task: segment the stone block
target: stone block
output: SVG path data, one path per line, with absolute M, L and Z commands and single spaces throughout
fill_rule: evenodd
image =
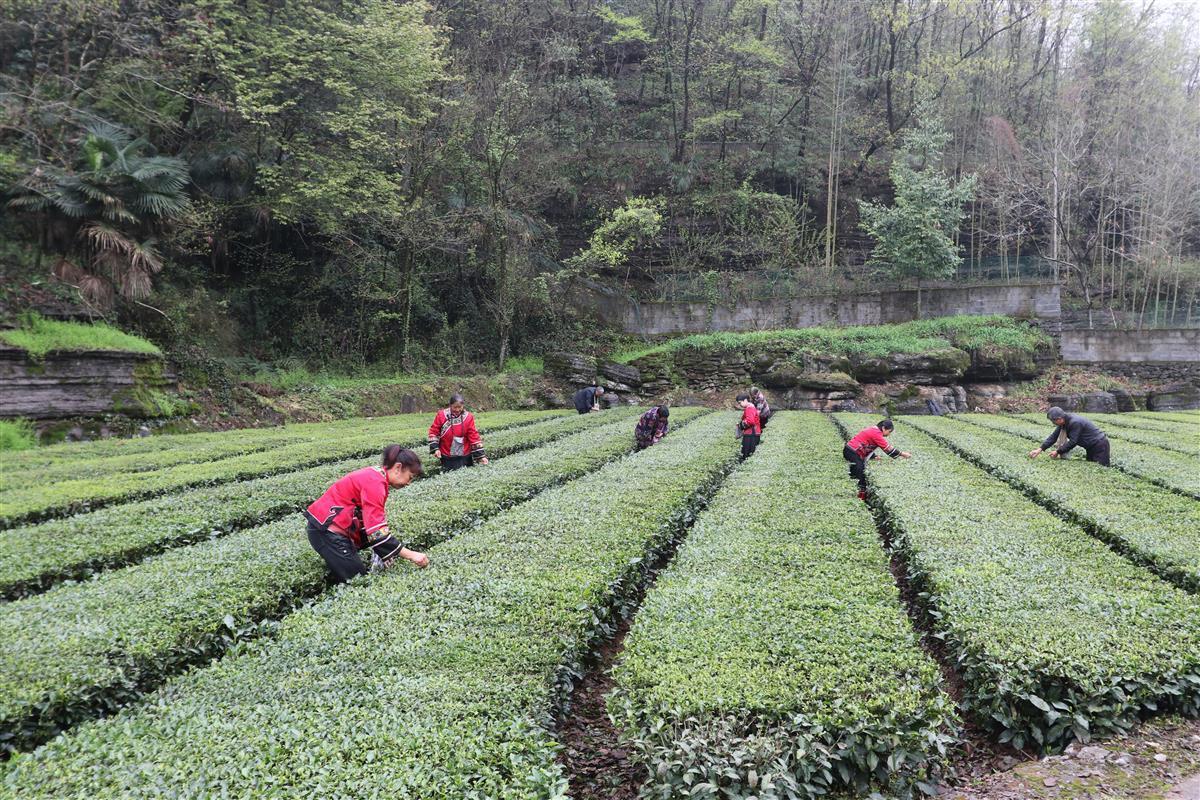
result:
M 1178 410 L 1188 410 L 1200 408 L 1200 387 L 1192 383 L 1178 383 L 1152 393 L 1147 397 L 1147 406 L 1149 410 L 1161 411 Z
M 1147 397 L 1146 393 L 1131 393 L 1123 389 L 1118 388 L 1110 390 L 1117 404 L 1118 411 L 1123 412 L 1131 412 L 1145 410 L 1147 405 Z
M 849 375 L 843 372 L 807 372 L 799 375 L 797 379 L 797 385 L 805 388 L 833 392 L 842 392 L 856 395 L 861 388 L 859 382 Z
M 1088 393 L 1066 394 L 1054 394 L 1047 397 L 1048 405 L 1061 407 L 1066 411 L 1075 411 L 1083 413 L 1117 413 L 1119 409 L 1116 398 L 1111 392 L 1090 392 Z
M 569 384 L 578 385 L 591 385 L 596 379 L 598 374 L 596 358 L 587 355 L 564 352 L 555 352 L 547 354 L 544 358 L 544 371 L 547 375 Z

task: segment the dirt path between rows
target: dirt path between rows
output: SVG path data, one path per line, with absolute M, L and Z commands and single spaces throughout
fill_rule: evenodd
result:
M 576 686 L 571 696 L 571 708 L 569 717 L 560 721 L 558 735 L 564 746 L 559 758 L 570 781 L 569 796 L 575 800 L 636 800 L 639 788 L 646 776 L 645 770 L 631 760 L 629 751 L 620 743 L 619 736 L 606 711 L 605 697 L 613 688 L 611 666 L 622 649 L 629 629 L 629 621 L 624 621 L 611 640 L 600 649 L 597 661 Z
M 946 789 L 940 797 L 955 800 L 1200 800 L 1200 720 L 1165 718 L 1148 722 L 1126 736 L 1085 745 L 1073 744 L 1063 754 L 1025 762 L 1003 772 L 976 776 L 959 786 Z

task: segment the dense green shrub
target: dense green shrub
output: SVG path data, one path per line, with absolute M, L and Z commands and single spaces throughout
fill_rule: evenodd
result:
M 839 356 L 883 357 L 896 353 L 923 353 L 953 346 L 972 351 L 1002 350 L 1031 353 L 1051 342 L 1046 335 L 1024 322 L 1002 316 L 964 316 L 931 319 L 891 325 L 844 327 L 820 327 L 735 333 L 722 332 L 674 338 L 651 348 L 619 354 L 615 359 L 626 363 L 648 355 L 686 350 L 738 350 L 749 347 L 785 347 L 801 352 Z
M 87 723 L 31 753 L 18 755 L 6 767 L 3 786 L 20 797 L 87 797 L 93 800 L 151 794 L 277 798 L 364 796 L 418 798 L 560 798 L 565 789 L 551 734 L 544 728 L 598 635 L 610 629 L 648 572 L 648 555 L 671 542 L 736 457 L 729 414 L 712 414 L 671 435 L 660 445 L 592 472 L 433 549 L 431 569 L 392 571 L 286 618 L 277 635 L 178 679 L 144 702 L 108 720 Z
M 324 491 L 338 477 L 367 463 L 357 458 L 235 484 L 200 487 L 164 497 L 102 508 L 95 511 L 16 528 L 0 536 L 0 596 L 11 599 L 36 592 L 66 578 L 81 578 L 94 571 L 131 562 L 170 546 L 194 542 L 244 527 L 262 524 L 297 510 Z M 494 458 L 550 442 L 566 435 L 621 420 L 631 428 L 635 409 L 621 409 L 602 414 L 556 416 L 536 423 L 500 429 L 487 437 L 488 453 Z M 424 414 L 420 426 L 395 429 L 394 435 L 414 447 L 425 443 Z M 435 458 L 424 457 L 427 474 L 440 468 Z
M 1129 414 L 1099 414 L 1087 413 L 1087 417 L 1099 425 L 1109 438 L 1139 443 L 1176 451 L 1195 456 L 1200 456 L 1200 418 L 1193 423 L 1135 419 Z M 1046 419 L 1043 413 L 1019 415 L 1021 419 L 1042 425 Z
M 1136 412 L 1128 415 L 1131 419 L 1160 421 L 1171 422 L 1182 422 L 1189 423 L 1193 425 L 1200 424 L 1200 410 L 1184 410 L 1180 411 L 1162 411 L 1154 412 L 1148 411 Z
M 953 702 L 939 690 L 938 667 L 922 651 L 900 603 L 873 520 L 846 482 L 837 430 L 820 414 L 777 413 L 756 455 L 734 474 L 699 518 L 674 563 L 656 581 L 634 623 L 615 673 L 617 690 L 609 699 L 610 711 L 641 756 L 651 778 L 644 792 L 651 797 L 733 798 L 809 798 L 829 791 L 887 789 L 891 796 L 908 796 L 913 782 L 927 777 L 928 764 L 944 757 L 954 723 Z
M 12 452 L 28 450 L 36 447 L 37 443 L 36 433 L 32 425 L 28 420 L 18 419 L 14 420 L 0 420 L 0 452 L 5 452 L 7 459 Z
M 303 520 L 297 516 L 169 552 L 132 567 L 111 572 L 83 584 L 62 586 L 41 595 L 0 606 L 0 734 L 8 747 L 41 741 L 71 723 L 122 704 L 184 665 L 221 651 L 240 635 L 259 632 L 258 620 L 276 614 L 324 587 L 326 568 L 307 542 Z M 632 449 L 633 442 L 628 420 L 617 420 L 485 468 L 461 470 L 417 483 L 394 495 L 388 518 L 408 543 L 423 547 L 439 542 L 558 482 L 577 477 Z M 703 413 L 700 409 L 684 409 L 682 421 Z
M 982 724 L 997 732 L 1001 741 L 1052 753 L 1071 741 L 1126 732 L 1144 713 L 1173 710 L 1188 714 L 1200 714 L 1200 599 L 1173 586 L 1118 555 L 1074 524 L 1061 519 L 997 478 L 963 460 L 927 435 L 901 423 L 892 441 L 915 454 L 911 460 L 878 462 L 869 469 L 876 505 L 891 531 L 914 591 L 922 599 L 930 626 L 943 641 L 962 678 L 964 707 Z M 866 415 L 837 415 L 851 432 L 874 421 Z
M 1121 470 L 1200 500 L 1200 469 L 1194 456 L 1166 450 L 1162 448 L 1129 441 L 1122 441 L 1111 444 L 1111 464 Z M 1048 421 L 1038 423 L 1017 418 L 978 414 L 967 414 L 956 417 L 976 425 L 1019 435 L 1029 441 L 1031 447 L 1035 443 L 1040 444 L 1051 431 L 1054 425 Z M 1076 448 L 1070 457 L 1083 458 L 1084 454 L 1081 448 Z
M 213 485 L 296 470 L 309 466 L 348 458 L 372 455 L 394 438 L 413 440 L 415 431 L 424 432 L 432 415 L 423 415 L 423 422 L 418 422 L 403 435 L 391 419 L 358 420 L 356 430 L 207 462 L 191 464 L 186 463 L 148 472 L 90 475 L 84 470 L 73 470 L 66 464 L 68 477 L 39 485 L 16 488 L 0 493 L 0 527 L 10 527 L 19 522 L 62 515 L 119 501 L 141 498 L 198 485 Z M 489 412 L 478 417 L 481 428 L 496 429 L 537 419 L 540 412 Z
M 914 417 L 905 420 L 1019 489 L 1062 516 L 1076 522 L 1140 564 L 1187 589 L 1200 592 L 1200 502 L 1123 473 L 1075 458 L 1057 462 L 1044 457 L 1034 460 L 1027 458 L 1025 441 L 1018 436 L 938 417 Z

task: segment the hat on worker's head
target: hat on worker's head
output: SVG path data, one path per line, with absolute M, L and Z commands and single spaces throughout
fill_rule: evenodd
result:
M 1066 417 L 1066 412 L 1061 407 L 1053 406 L 1047 412 L 1047 418 L 1052 421 Z

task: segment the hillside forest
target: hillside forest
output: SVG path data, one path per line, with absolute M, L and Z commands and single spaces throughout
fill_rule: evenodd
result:
M 574 288 L 599 285 L 647 299 L 738 299 L 791 292 L 853 292 L 928 279 L 1003 280 L 1058 278 L 1078 308 L 1170 319 L 1194 309 L 1200 278 L 1200 13 L 1189 4 L 1140 0 L 7 0 L 0 11 L 0 262 L 4 302 L 13 307 L 42 294 L 62 294 L 170 349 L 347 370 L 382 364 L 409 370 L 449 370 L 600 340 L 605 330 L 571 303 Z

